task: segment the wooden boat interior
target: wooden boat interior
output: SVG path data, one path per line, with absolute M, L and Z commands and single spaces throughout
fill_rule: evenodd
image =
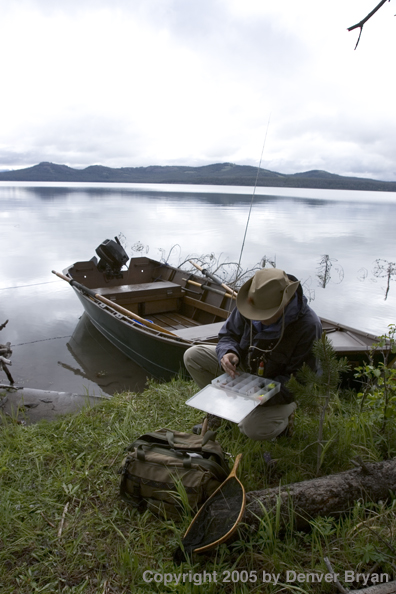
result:
M 76 263 L 65 271 L 72 278 L 78 282 L 135 314 L 156 324 L 186 340 L 196 341 L 215 337 L 235 305 L 235 300 L 227 295 L 226 291 L 210 280 L 167 265 L 145 257 L 131 258 L 128 270 L 124 270 L 117 276 L 111 278 L 99 270 L 93 260 Z

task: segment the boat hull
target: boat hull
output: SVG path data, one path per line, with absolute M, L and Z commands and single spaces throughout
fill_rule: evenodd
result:
M 189 377 L 183 364 L 183 356 L 186 349 L 191 345 L 183 341 L 166 337 L 161 334 L 154 334 L 137 323 L 131 323 L 118 313 L 112 314 L 107 308 L 103 308 L 77 290 L 75 291 L 89 318 L 98 331 L 125 355 L 155 378 L 167 381 L 179 373 Z

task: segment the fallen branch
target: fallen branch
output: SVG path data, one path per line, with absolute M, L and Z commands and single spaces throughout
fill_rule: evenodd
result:
M 11 345 L 10 341 L 4 345 L 0 343 L 0 370 L 3 369 L 6 374 L 10 384 L 14 384 L 13 378 L 7 366 L 13 365 L 10 359 L 12 354 Z M 8 320 L 7 320 L 0 329 L 3 328 L 7 324 Z
M 396 581 L 389 582 L 380 584 L 357 590 L 353 590 L 354 593 L 371 594 L 396 594 Z
M 48 524 L 53 528 L 55 528 L 55 525 L 45 516 L 43 512 L 40 512 L 41 515 Z
M 386 501 L 389 497 L 390 491 L 396 492 L 396 458 L 373 464 L 366 463 L 361 467 L 335 474 L 261 491 L 252 491 L 247 493 L 247 503 L 245 517 L 245 522 L 255 529 L 259 527 L 261 519 L 271 510 L 275 510 L 279 501 L 280 507 L 281 521 L 284 527 L 293 520 L 295 529 L 307 528 L 311 519 L 320 516 L 336 516 L 346 512 L 351 509 L 357 500 L 376 502 L 381 500 Z
M 324 559 L 326 566 L 329 571 L 329 573 L 333 575 L 333 579 L 336 586 L 339 591 L 343 594 L 347 594 L 349 593 L 349 589 L 348 589 L 343 586 L 342 586 L 337 577 L 337 575 L 334 571 L 331 564 L 329 559 L 326 556 Z
M 8 361 L 2 357 L 0 357 L 0 369 L 3 369 L 11 385 L 15 383 L 13 378 L 7 366 L 9 364 L 11 364 L 11 362 L 7 363 L 3 361 Z
M 359 592 L 363 594 L 396 594 L 396 581 L 391 582 L 386 582 L 365 588 L 356 590 L 353 590 L 353 592 Z M 324 561 L 329 571 L 329 573 L 333 575 L 334 582 L 338 590 L 343 594 L 349 594 L 351 591 L 343 586 L 342 585 L 337 578 L 337 574 L 335 573 L 333 569 L 329 559 L 325 556 Z
M 58 538 L 60 538 L 62 534 L 64 523 L 65 519 L 69 504 L 69 502 L 67 502 L 64 508 L 61 519 L 58 531 Z

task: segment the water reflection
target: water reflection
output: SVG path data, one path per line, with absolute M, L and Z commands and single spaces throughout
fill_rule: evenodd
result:
M 126 390 L 139 392 L 143 390 L 146 384 L 148 373 L 132 362 L 107 340 L 102 335 L 91 323 L 85 312 L 80 319 L 66 347 L 79 367 L 73 366 L 67 363 L 59 361 L 59 365 L 72 372 L 75 376 L 83 378 L 98 385 L 102 391 L 110 395 Z
M 75 201 L 80 199 L 86 203 L 99 200 L 118 199 L 157 201 L 158 199 L 191 203 L 195 201 L 199 201 L 204 204 L 216 205 L 224 207 L 240 205 L 247 209 L 251 202 L 254 191 L 254 204 L 268 204 L 285 200 L 297 207 L 300 205 L 315 209 L 328 205 L 333 204 L 335 200 L 339 200 L 341 191 L 288 189 L 281 188 L 277 189 L 259 187 L 254 189 L 248 186 L 244 187 L 180 185 L 152 184 L 143 185 L 135 184 L 52 184 L 42 185 L 38 184 L 34 185 L 27 184 L 16 186 L 1 185 L 1 194 L 13 199 L 26 200 L 36 199 L 42 202 L 61 202 L 68 199 Z M 355 202 L 358 194 L 360 202 L 378 199 L 379 194 L 385 202 L 389 201 L 389 196 L 382 197 L 386 193 L 372 192 L 348 192 L 348 201 Z
M 132 248 L 140 244 L 149 250 L 148 256 L 159 260 L 162 254 L 174 266 L 189 257 L 212 253 L 222 262 L 238 262 L 251 202 L 251 188 L 125 185 L 113 184 L 80 185 L 0 184 L 0 324 L 9 319 L 9 324 L 0 334 L 0 343 L 12 342 L 12 373 L 17 383 L 34 388 L 79 392 L 90 391 L 111 393 L 124 387 L 143 386 L 145 378 L 109 344 L 88 324 L 78 322 L 83 310 L 70 286 L 52 275 L 51 269 L 60 271 L 73 262 L 90 259 L 101 242 L 122 233 L 125 238 L 128 255 L 134 256 Z M 270 189 L 258 188 L 251 214 L 242 261 L 242 269 L 248 269 L 265 258 L 300 279 L 315 311 L 321 316 L 372 333 L 384 333 L 388 324 L 395 322 L 396 291 L 388 279 L 393 280 L 395 275 L 393 267 L 389 277 L 376 273 L 375 262 L 395 263 L 394 221 L 396 217 L 396 194 L 390 193 Z M 320 267 L 323 254 L 333 267 Z M 341 283 L 337 268 L 345 274 Z

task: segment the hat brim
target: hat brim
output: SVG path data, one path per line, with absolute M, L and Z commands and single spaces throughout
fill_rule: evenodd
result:
M 294 295 L 300 283 L 300 281 L 291 282 L 284 291 L 282 301 L 277 307 L 266 309 L 261 309 L 256 307 L 248 301 L 248 294 L 253 278 L 252 276 L 241 288 L 238 293 L 236 303 L 238 309 L 242 315 L 248 319 L 260 321 L 264 322 L 274 317 L 279 311 L 279 316 L 282 310 Z

